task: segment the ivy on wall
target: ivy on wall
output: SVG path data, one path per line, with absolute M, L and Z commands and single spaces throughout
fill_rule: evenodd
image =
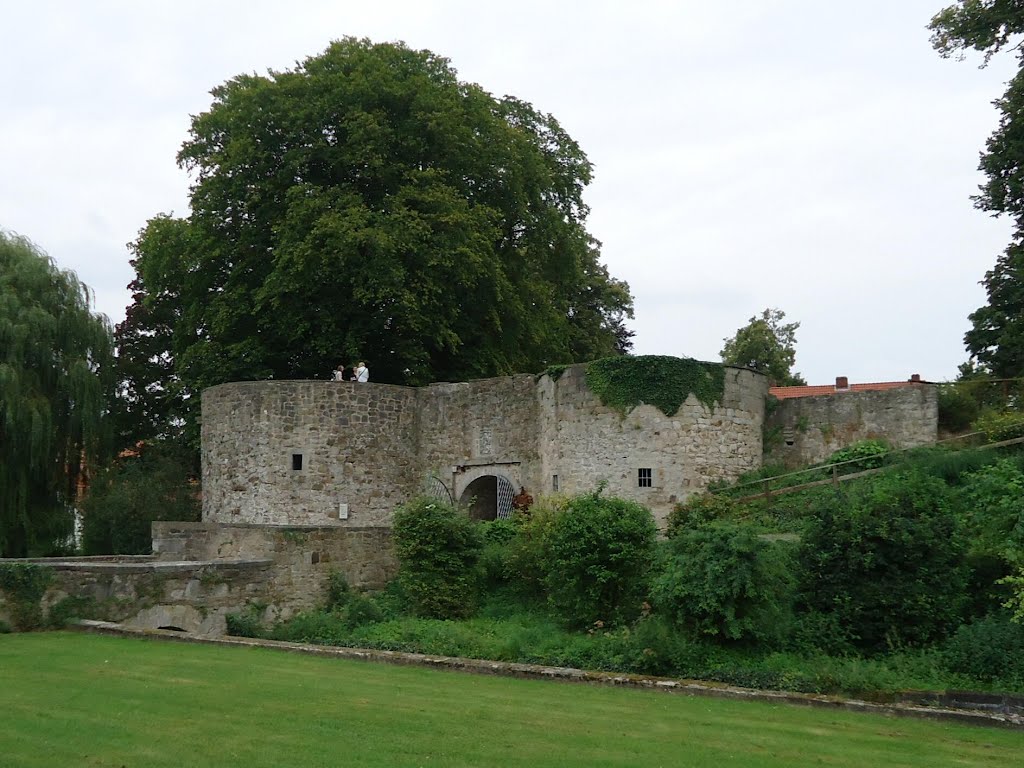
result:
M 674 416 L 691 392 L 697 400 L 709 409 L 713 409 L 716 403 L 721 402 L 724 392 L 724 367 L 720 364 L 667 356 L 649 355 L 645 356 L 620 356 L 601 359 L 588 363 L 586 371 L 587 385 L 605 405 L 626 413 L 642 403 L 655 406 L 667 416 Z
M 32 563 L 1 563 L 0 568 L 0 589 L 6 600 L 8 612 L 15 628 L 23 631 L 39 628 L 43 623 L 41 600 L 53 577 L 53 572 L 49 567 Z

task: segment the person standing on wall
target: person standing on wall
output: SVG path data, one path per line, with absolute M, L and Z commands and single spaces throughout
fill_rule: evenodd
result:
M 363 361 L 357 363 L 354 372 L 355 374 L 352 378 L 352 380 L 362 383 L 368 382 L 369 378 L 369 370 Z

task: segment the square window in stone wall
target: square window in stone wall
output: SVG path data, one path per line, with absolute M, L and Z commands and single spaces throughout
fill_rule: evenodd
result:
M 653 477 L 652 468 L 638 468 L 638 487 L 645 488 L 649 488 L 653 486 Z
M 303 454 L 299 453 L 293 453 L 291 459 L 291 467 L 293 471 L 301 471 L 303 468 Z

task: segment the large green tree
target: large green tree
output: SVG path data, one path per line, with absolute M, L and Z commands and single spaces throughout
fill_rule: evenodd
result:
M 979 165 L 987 179 L 974 199 L 977 207 L 997 215 L 1008 215 L 1016 222 L 1013 240 L 982 281 L 988 296 L 987 304 L 970 315 L 971 328 L 964 337 L 972 364 L 997 377 L 1024 377 L 1024 59 L 1018 45 L 1014 45 L 1022 66 L 1010 82 L 1005 93 L 995 103 L 1000 113 L 999 124 L 988 140 Z M 1024 33 L 1024 3 L 1020 0 L 962 0 L 939 12 L 931 21 L 932 43 L 944 58 L 971 48 L 983 53 L 985 62 Z
M 105 378 L 113 348 L 108 320 L 91 312 L 89 291 L 72 272 L 59 269 L 52 260 L 29 241 L 0 231 L 0 553 L 4 556 L 47 555 L 62 548 L 72 532 L 74 497 L 87 460 L 97 458 L 101 445 L 101 427 L 109 393 Z
M 793 386 L 806 384 L 802 377 L 791 370 L 795 362 L 796 333 L 800 322 L 784 323 L 785 313 L 780 309 L 766 308 L 760 316 L 751 317 L 747 325 L 737 330 L 735 335 L 726 339 L 721 355 L 724 364 L 750 368 L 768 376 L 773 386 Z
M 158 394 L 177 397 L 226 380 L 326 376 L 339 363 L 367 359 L 375 381 L 410 384 L 539 370 L 549 364 L 595 358 L 628 350 L 630 333 L 622 323 L 633 311 L 627 284 L 611 278 L 599 260 L 598 244 L 585 229 L 588 210 L 581 197 L 593 170 L 582 150 L 554 118 L 513 97 L 496 99 L 477 85 L 460 82 L 446 59 L 407 47 L 346 38 L 288 71 L 239 76 L 213 90 L 213 106 L 195 118 L 178 160 L 194 177 L 188 219 L 153 218 L 133 245 L 138 276 L 128 331 L 148 343 L 141 353 L 150 363 L 126 374 L 139 402 L 170 359 L 177 382 Z M 157 338 L 170 348 L 153 350 Z

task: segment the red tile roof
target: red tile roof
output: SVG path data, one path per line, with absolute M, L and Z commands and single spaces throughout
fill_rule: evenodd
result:
M 909 381 L 896 381 L 894 382 L 879 382 L 855 384 L 850 385 L 848 389 L 838 390 L 835 385 L 824 385 L 773 387 L 769 387 L 769 394 L 779 399 L 828 395 L 852 391 L 872 391 L 893 389 L 918 385 L 925 382 Z

